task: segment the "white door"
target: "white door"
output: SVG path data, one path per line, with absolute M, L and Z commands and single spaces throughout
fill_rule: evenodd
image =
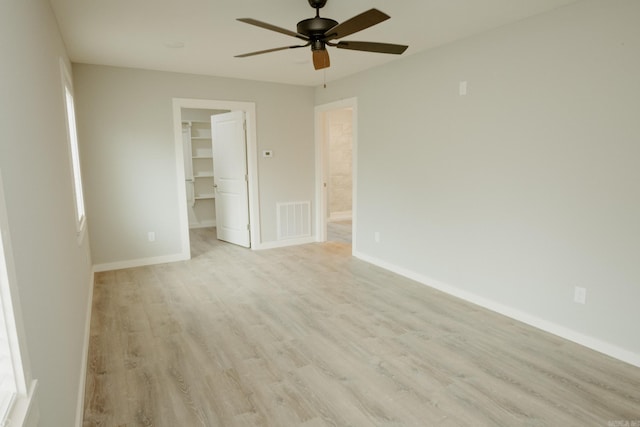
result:
M 211 116 L 212 141 L 214 168 L 215 203 L 217 235 L 218 239 L 246 247 L 250 247 L 249 216 L 246 147 L 245 124 L 244 111 L 233 111 L 229 113 Z

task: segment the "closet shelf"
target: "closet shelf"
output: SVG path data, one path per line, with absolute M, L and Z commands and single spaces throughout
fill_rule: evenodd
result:
M 215 194 L 211 193 L 212 194 L 199 194 L 195 195 L 195 200 L 216 199 L 215 198 Z
M 196 125 L 201 124 L 206 125 L 210 125 L 211 122 L 209 121 L 197 120 L 181 120 L 182 124 L 187 125 Z
M 214 181 L 214 170 L 211 131 L 210 121 L 186 120 L 183 129 L 183 144 L 187 195 L 189 228 L 208 226 L 215 226 L 216 222 L 215 213 L 215 205 L 216 197 L 213 185 Z

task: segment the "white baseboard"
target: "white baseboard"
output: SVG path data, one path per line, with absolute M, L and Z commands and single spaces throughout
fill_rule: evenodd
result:
M 86 311 L 86 315 L 84 333 L 84 339 L 82 353 L 81 369 L 78 390 L 78 399 L 76 413 L 76 427 L 82 427 L 83 423 L 85 390 L 88 358 L 90 337 L 90 330 L 92 311 L 93 294 L 95 281 L 95 268 L 91 274 L 91 279 L 87 304 Z
M 576 343 L 635 366 L 640 367 L 640 355 L 602 340 L 584 334 L 511 307 L 507 306 L 458 288 L 430 278 L 410 270 L 387 262 L 355 250 L 353 255 L 360 259 L 435 289 L 519 321 L 544 331 Z
M 101 272 L 121 269 L 137 267 L 181 261 L 188 260 L 190 255 L 181 253 L 177 254 L 163 256 L 129 260 L 113 262 L 111 263 L 95 264 L 93 268 L 94 272 Z
M 336 222 L 341 221 L 352 220 L 352 211 L 343 211 L 339 212 L 331 212 L 328 219 L 328 222 Z
M 257 250 L 261 250 L 279 248 L 299 245 L 312 243 L 316 242 L 315 237 L 311 236 L 307 236 L 309 237 L 295 238 L 261 243 L 257 246 L 252 247 L 252 249 Z

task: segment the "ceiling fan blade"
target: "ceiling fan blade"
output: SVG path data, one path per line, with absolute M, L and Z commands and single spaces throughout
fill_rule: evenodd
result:
M 328 52 L 325 48 L 321 50 L 312 50 L 313 55 L 313 59 L 314 69 L 318 70 L 326 68 L 329 68 L 330 64 L 330 60 Z
M 304 35 L 282 28 L 274 25 L 257 20 L 250 18 L 238 18 L 237 20 L 241 22 L 256 26 L 262 28 L 277 32 L 294 37 L 307 41 L 310 39 Z
M 248 53 L 234 56 L 234 57 L 238 58 L 242 58 L 257 55 L 273 52 L 290 49 L 306 47 L 310 45 L 308 44 L 304 45 L 298 45 L 275 48 Z
M 389 19 L 391 17 L 376 9 L 371 9 L 341 23 L 326 31 L 324 35 L 326 40 L 338 39 L 365 29 Z
M 354 50 L 371 52 L 392 54 L 396 54 L 398 55 L 404 53 L 409 46 L 403 45 L 371 42 L 351 41 L 341 41 L 334 45 L 338 48 Z

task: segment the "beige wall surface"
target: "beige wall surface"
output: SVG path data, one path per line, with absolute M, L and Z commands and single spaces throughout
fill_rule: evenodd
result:
M 76 426 L 76 405 L 80 398 L 79 387 L 84 356 L 83 349 L 91 284 L 91 263 L 87 238 L 77 243 L 72 183 L 60 60 L 69 63 L 53 14 L 47 1 L 31 1 L 3 0 L 0 4 L 0 119 L 0 167 L 2 171 L 19 298 L 32 371 L 30 376 L 39 381 L 37 399 L 40 412 L 40 427 Z
M 598 340 L 640 360 L 640 336 L 632 325 L 640 324 L 640 166 L 640 121 L 640 54 L 640 2 L 633 0 L 605 1 L 585 1 L 387 65 L 316 89 L 316 105 L 357 96 L 359 126 L 357 252 L 476 297 L 549 323 L 557 330 L 564 329 Z M 574 286 L 587 288 L 587 305 L 573 302 Z M 467 96 L 459 96 L 459 83 L 468 82 Z M 380 243 L 374 241 L 374 232 L 380 232 Z
M 313 88 L 174 73 L 79 64 L 74 64 L 74 74 L 77 96 L 79 134 L 86 185 L 87 203 L 94 263 L 100 264 L 173 255 L 181 252 L 178 196 L 172 110 L 172 98 L 190 98 L 252 102 L 256 104 L 257 118 L 258 170 L 262 242 L 276 241 L 276 203 L 314 199 Z M 263 158 L 260 154 L 267 148 L 275 153 L 273 158 Z M 146 240 L 148 231 L 156 232 L 156 241 L 151 243 Z

